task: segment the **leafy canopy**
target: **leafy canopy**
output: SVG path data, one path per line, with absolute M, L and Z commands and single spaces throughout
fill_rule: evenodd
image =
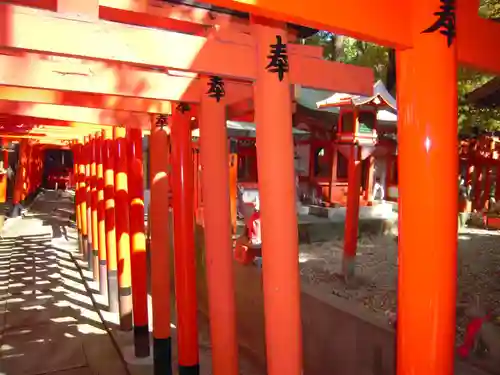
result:
M 394 71 L 394 60 L 390 58 L 390 50 L 385 47 L 343 36 L 333 34 L 326 31 L 321 31 L 305 40 L 305 44 L 322 46 L 324 50 L 324 58 L 355 65 L 373 68 L 375 79 L 381 80 L 387 85 L 391 75 Z M 474 127 L 484 131 L 500 130 L 500 110 L 492 108 L 477 108 L 469 104 L 466 99 L 467 94 L 481 86 L 493 77 L 476 71 L 460 67 L 457 73 L 458 97 L 458 128 L 461 133 L 470 133 Z M 482 0 L 478 13 L 485 18 L 500 18 L 500 0 Z

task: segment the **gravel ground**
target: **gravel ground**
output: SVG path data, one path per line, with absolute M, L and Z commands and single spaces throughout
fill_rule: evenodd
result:
M 358 250 L 356 274 L 360 282 L 357 288 L 347 288 L 339 276 L 342 256 L 342 241 L 333 241 L 300 246 L 300 265 L 303 282 L 315 285 L 320 290 L 354 301 L 379 314 L 385 314 L 396 311 L 397 290 L 397 244 L 392 237 L 378 237 L 376 238 L 362 238 L 358 244 Z M 460 341 L 468 319 L 464 315 L 464 307 L 470 307 L 474 306 L 478 298 L 484 308 L 500 311 L 500 252 L 498 248 L 500 237 L 500 232 L 469 228 L 463 230 L 459 235 L 458 260 L 457 334 L 457 340 Z

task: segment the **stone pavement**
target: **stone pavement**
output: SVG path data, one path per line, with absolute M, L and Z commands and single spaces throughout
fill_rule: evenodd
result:
M 92 279 L 92 275 L 78 252 L 77 233 L 68 218 L 75 213 L 70 193 L 57 194 L 53 191 L 45 191 L 35 201 L 25 217 L 7 220 L 1 234 L 4 239 L 0 241 L 0 375 L 79 375 L 96 374 L 117 375 L 121 374 L 144 375 L 153 374 L 152 358 L 137 360 L 133 354 L 133 332 L 123 332 L 118 329 L 118 315 L 107 312 L 107 299 L 98 293 L 98 286 Z M 200 319 L 200 374 L 211 375 L 211 352 L 208 326 L 205 319 Z M 260 375 L 264 373 L 244 358 L 240 358 L 240 375 Z M 173 353 L 173 370 L 177 373 L 177 352 L 174 344 Z M 150 331 L 152 331 L 151 300 L 149 295 Z M 173 343 L 175 343 L 175 321 L 172 324 Z M 175 320 L 174 306 L 172 312 Z
M 67 214 L 56 214 L 53 210 L 57 208 L 73 208 L 69 195 L 58 196 L 55 192 L 47 192 L 35 201 L 26 218 L 7 219 L 0 242 L 0 374 L 13 375 L 82 375 L 93 374 L 120 375 L 129 373 L 101 320 L 86 289 L 82 275 L 73 258 L 77 248 L 76 231 L 70 227 Z

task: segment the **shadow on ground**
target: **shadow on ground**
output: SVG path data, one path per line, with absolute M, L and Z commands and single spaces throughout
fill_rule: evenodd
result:
M 52 235 L 48 233 L 39 235 L 25 235 L 3 239 L 0 243 L 0 335 L 1 339 L 0 356 L 0 372 L 10 375 L 63 374 L 79 375 L 90 374 L 127 374 L 126 368 L 106 331 L 86 289 L 82 277 L 69 252 L 52 246 Z

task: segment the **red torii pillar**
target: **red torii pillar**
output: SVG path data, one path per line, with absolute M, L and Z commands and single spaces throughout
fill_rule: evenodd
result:
M 22 208 L 23 192 L 24 183 L 26 176 L 26 158 L 28 143 L 27 139 L 23 139 L 19 144 L 18 160 L 17 164 L 17 168 L 15 176 L 15 180 L 13 198 L 13 206 L 12 217 L 20 216 Z
M 226 131 L 226 111 L 225 100 L 221 97 L 220 102 L 213 98 L 204 95 L 201 100 L 199 124 L 200 136 L 200 150 L 203 203 L 205 254 L 208 290 L 209 315 L 210 319 L 210 333 L 212 345 L 212 374 L 217 375 L 238 375 L 238 350 L 236 328 L 236 316 L 233 268 L 232 233 L 232 213 L 229 192 L 233 191 L 229 185 L 228 142 Z
M 85 144 L 79 144 L 78 161 L 78 165 L 77 176 L 76 180 L 77 184 L 76 188 L 78 193 L 77 197 L 78 201 L 78 207 L 80 219 L 81 239 L 81 251 L 84 259 L 88 259 L 88 231 L 87 214 L 86 191 L 85 171 L 86 159 L 86 153 Z
M 115 205 L 115 184 L 114 180 L 115 176 L 115 149 L 111 130 L 102 130 L 103 142 L 103 150 L 104 186 L 105 212 L 105 218 L 107 261 L 108 297 L 108 303 L 109 311 L 115 313 L 119 311 L 118 273 L 117 255 L 116 232 Z
M 361 146 L 356 145 L 349 146 L 348 163 L 348 184 L 344 240 L 344 250 L 342 262 L 342 273 L 346 282 L 350 282 L 355 274 L 355 263 L 357 247 L 359 226 L 359 215 L 360 197 L 362 157 L 361 156 Z M 354 111 L 357 120 L 357 111 Z
M 8 140 L 6 138 L 2 138 L 2 143 L 1 143 L 3 148 L 2 153 L 2 158 L 4 173 L 0 175 L 0 203 L 5 203 L 7 199 L 8 187 L 8 177 L 6 172 L 9 167 L 9 154 L 7 148 L 8 144 Z
M 457 115 L 457 85 L 456 81 L 457 63 L 456 40 L 449 47 L 447 37 L 438 30 L 432 33 L 422 33 L 436 21 L 436 14 L 442 5 L 440 0 L 413 0 L 410 24 L 413 32 L 413 48 L 397 52 L 399 171 L 400 201 L 399 214 L 399 264 L 397 354 L 397 375 L 421 374 L 430 375 L 453 374 L 455 328 L 457 264 L 457 217 L 458 211 L 457 188 L 458 164 Z M 424 228 L 420 220 L 422 212 L 427 213 Z M 429 96 L 429 87 L 433 94 Z
M 81 153 L 82 145 L 78 143 L 75 139 L 71 144 L 71 150 L 73 154 L 73 171 L 75 190 L 75 212 L 78 238 L 78 242 L 79 250 L 82 251 L 82 229 L 81 206 L 81 192 L 79 188 L 80 179 L 79 172 L 79 168 L 82 162 Z
M 91 135 L 90 140 L 90 153 L 91 157 L 89 161 L 90 163 L 90 175 L 91 195 L 90 193 L 91 201 L 91 215 L 92 237 L 92 262 L 93 280 L 99 283 L 99 236 L 98 213 L 98 209 L 97 174 L 97 150 L 96 139 L 94 135 Z
M 25 201 L 29 194 L 30 186 L 30 179 L 31 163 L 31 159 L 33 148 L 29 140 L 26 144 L 24 164 L 23 171 L 23 181 L 21 197 L 21 201 Z
M 128 174 L 126 130 L 122 127 L 113 127 L 113 135 L 115 151 L 115 205 L 116 239 L 117 248 L 118 268 L 119 303 L 120 323 L 120 329 L 124 331 L 131 330 L 133 326 L 132 319 L 133 312 L 132 293 L 130 250 L 129 202 L 128 187 Z
M 87 243 L 88 247 L 87 250 L 87 254 L 88 268 L 93 271 L 93 237 L 92 230 L 93 232 L 92 217 L 92 202 L 91 179 L 91 166 L 92 154 L 91 149 L 90 136 L 85 136 L 84 139 L 85 170 L 85 201 L 87 224 Z
M 149 345 L 148 311 L 147 270 L 146 243 L 144 219 L 144 186 L 143 179 L 142 130 L 133 128 L 127 130 L 128 162 L 128 178 L 130 239 L 132 290 L 134 313 L 134 332 L 135 356 L 141 358 L 148 357 L 150 353 Z
M 103 151 L 103 139 L 102 132 L 100 132 L 95 134 L 95 156 L 97 168 L 96 169 L 97 210 L 98 232 L 98 250 L 99 272 L 99 290 L 102 295 L 108 297 L 107 264 L 106 237 L 105 210 L 104 183 Z
M 151 265 L 151 286 L 153 321 L 153 348 L 154 374 L 172 375 L 171 311 L 171 272 L 170 261 L 171 257 L 170 242 L 170 234 L 169 211 L 170 207 L 169 202 L 170 189 L 168 176 L 170 172 L 170 141 L 165 122 L 157 123 L 151 121 L 150 150 L 150 181 L 151 193 L 149 214 Z
M 300 285 L 298 261 L 298 246 L 294 154 L 294 145 L 292 131 L 292 107 L 288 73 L 284 73 L 281 80 L 277 73 L 267 71 L 271 45 L 276 44 L 280 35 L 282 43 L 287 43 L 287 24 L 251 16 L 251 30 L 256 42 L 257 78 L 254 84 L 254 92 L 259 194 L 261 205 L 263 272 L 263 286 L 266 340 L 267 375 L 302 375 L 302 337 L 300 303 Z
M 179 104 L 172 114 L 172 128 L 171 132 L 172 148 L 171 160 L 172 170 L 171 176 L 173 196 L 174 238 L 175 288 L 177 315 L 177 332 L 179 375 L 199 375 L 198 331 L 197 316 L 197 295 L 194 238 L 194 195 L 192 149 L 191 134 L 191 112 L 184 104 Z

